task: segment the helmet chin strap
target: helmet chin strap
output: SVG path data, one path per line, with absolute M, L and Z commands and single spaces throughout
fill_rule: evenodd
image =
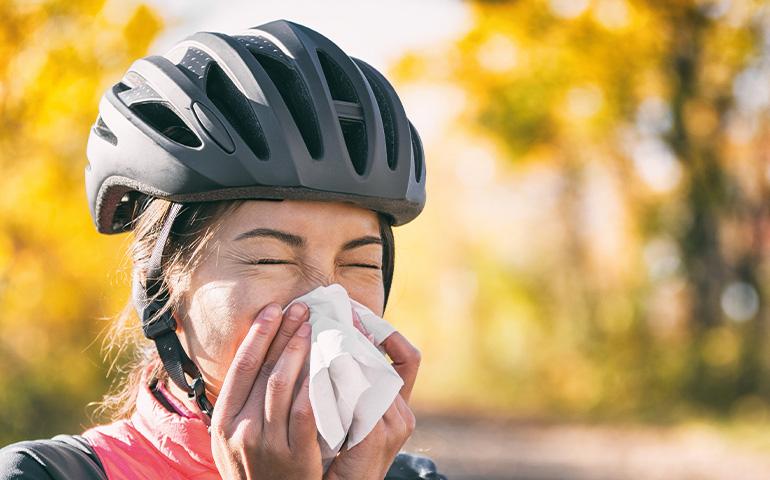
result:
M 162 314 L 158 315 L 166 306 L 169 299 L 168 292 L 162 281 L 161 260 L 164 247 L 173 223 L 183 204 L 173 203 L 151 255 L 148 266 L 145 285 L 142 286 L 136 267 L 132 274 L 132 299 L 142 324 L 144 335 L 154 341 L 161 361 L 171 380 L 181 389 L 186 392 L 189 398 L 194 398 L 199 409 L 210 419 L 214 408 L 205 393 L 205 384 L 200 371 L 184 350 L 175 332 L 176 322 L 170 308 L 165 309 Z M 188 384 L 186 375 L 193 379 L 192 384 Z

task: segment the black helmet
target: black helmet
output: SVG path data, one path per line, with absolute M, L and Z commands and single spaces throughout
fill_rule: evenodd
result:
M 86 187 L 91 214 L 100 233 L 117 233 L 131 229 L 141 199 L 151 196 L 178 202 L 259 198 L 283 198 L 348 201 L 389 215 L 397 226 L 418 216 L 425 203 L 425 168 L 421 142 L 392 86 L 377 70 L 359 59 L 351 58 L 327 38 L 306 27 L 280 19 L 245 31 L 239 35 L 199 32 L 176 44 L 166 55 L 146 57 L 135 62 L 121 80 L 105 92 L 87 146 L 89 165 L 85 168 Z
M 180 344 L 161 274 L 161 255 L 173 223 L 184 202 L 236 199 L 294 199 L 347 201 L 389 215 L 396 226 L 416 218 L 425 204 L 425 167 L 421 142 L 390 83 L 377 71 L 363 61 L 349 57 L 327 38 L 304 26 L 280 20 L 246 30 L 242 35 L 199 32 L 175 45 L 165 56 L 149 56 L 135 62 L 120 82 L 108 89 L 100 101 L 99 115 L 89 137 L 85 175 L 89 207 L 98 231 L 116 234 L 133 228 L 135 219 L 150 198 L 163 198 L 173 202 L 148 264 L 144 283 L 134 271 L 133 298 L 146 336 L 154 341 L 169 378 L 195 399 L 202 412 L 210 416 L 213 408 L 206 397 L 202 375 Z M 194 379 L 188 385 L 186 375 Z

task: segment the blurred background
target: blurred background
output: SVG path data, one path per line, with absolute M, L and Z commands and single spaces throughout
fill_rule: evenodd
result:
M 102 91 L 117 80 L 136 57 L 162 53 L 180 38 L 199 30 L 233 32 L 280 17 L 318 29 L 348 52 L 377 66 L 393 81 L 427 148 L 428 203 L 421 218 L 396 230 L 396 274 L 387 317 L 423 351 L 423 361 L 413 403 L 419 422 L 408 449 L 431 456 L 451 479 L 661 478 L 770 478 L 770 105 L 770 4 L 755 0 L 684 0 L 354 1 L 210 2 L 202 1 L 0 0 L 0 319 L 0 443 L 78 432 L 100 420 L 86 404 L 99 399 L 111 383 L 99 336 L 129 298 L 129 268 L 124 258 L 128 236 L 98 236 L 89 217 L 83 184 L 86 141 Z

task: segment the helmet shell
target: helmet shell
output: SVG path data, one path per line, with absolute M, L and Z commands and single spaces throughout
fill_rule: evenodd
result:
M 120 81 L 108 89 L 100 100 L 98 117 L 90 133 L 87 150 L 89 162 L 85 169 L 85 184 L 91 215 L 101 233 L 117 233 L 132 229 L 134 220 L 148 196 L 179 202 L 208 201 L 232 199 L 294 199 L 347 201 L 389 215 L 396 226 L 414 219 L 425 205 L 425 166 L 421 141 L 391 84 L 376 69 L 361 60 L 350 57 L 327 38 L 306 27 L 282 19 L 249 29 L 240 35 L 199 32 L 174 45 L 164 56 L 149 56 L 135 61 Z

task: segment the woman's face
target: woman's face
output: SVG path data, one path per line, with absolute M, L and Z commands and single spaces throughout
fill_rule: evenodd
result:
M 340 283 L 352 297 L 382 317 L 384 298 L 382 268 L 382 248 L 377 213 L 343 202 L 299 201 L 285 200 L 281 201 L 246 201 L 233 214 L 221 219 L 221 226 L 207 244 L 202 254 L 202 259 L 189 278 L 189 289 L 184 293 L 180 307 L 175 314 L 179 325 L 178 334 L 187 351 L 200 369 L 212 394 L 218 394 L 228 368 L 240 343 L 258 312 L 269 303 L 276 302 L 284 307 L 293 299 L 321 285 Z

